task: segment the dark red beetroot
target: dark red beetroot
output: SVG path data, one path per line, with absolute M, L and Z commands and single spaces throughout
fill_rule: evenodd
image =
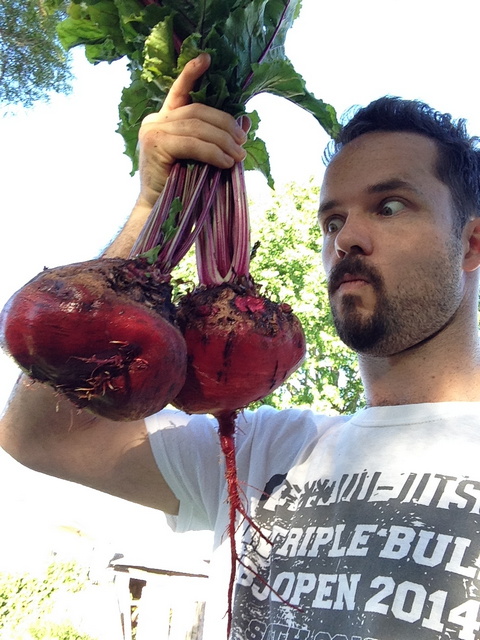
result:
M 188 365 L 185 385 L 175 400 L 175 404 L 189 413 L 210 413 L 216 416 L 224 412 L 237 411 L 266 396 L 283 383 L 300 364 L 305 356 L 305 338 L 300 324 L 288 305 L 275 303 L 260 295 L 250 273 L 250 226 L 243 167 L 241 163 L 222 173 L 210 215 L 205 221 L 196 241 L 198 275 L 200 286 L 179 301 L 177 319 L 187 343 Z
M 186 349 L 184 340 L 177 328 L 172 324 L 174 309 L 170 301 L 170 284 L 144 258 L 130 259 L 101 259 L 43 271 L 12 296 L 0 315 L 0 333 L 2 346 L 32 378 L 49 384 L 66 395 L 78 406 L 115 420 L 135 420 L 153 414 L 171 401 L 183 386 L 186 366 Z
M 177 315 L 177 321 L 187 343 L 188 366 L 185 384 L 175 399 L 175 405 L 190 413 L 209 413 L 215 415 L 246 407 L 253 402 L 262 399 L 280 386 L 299 365 L 305 357 L 305 338 L 299 321 L 287 304 L 276 304 L 264 297 L 255 294 L 239 284 L 224 284 L 212 287 L 203 286 L 181 299 Z

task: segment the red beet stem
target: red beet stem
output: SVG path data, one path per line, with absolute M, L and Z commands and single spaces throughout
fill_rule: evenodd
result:
M 229 509 L 229 520 L 227 529 L 230 545 L 231 568 L 227 594 L 227 636 L 230 637 L 233 615 L 233 598 L 237 563 L 245 567 L 248 571 L 252 571 L 252 567 L 247 567 L 242 561 L 237 552 L 235 538 L 237 527 L 237 516 L 241 515 L 241 520 L 238 524 L 245 522 L 268 544 L 273 544 L 248 514 L 240 491 L 237 472 L 235 442 L 235 429 L 238 411 L 228 412 L 222 412 L 217 416 L 221 449 L 224 456 Z M 299 607 L 292 605 L 268 584 L 269 583 L 256 572 L 255 576 L 285 604 L 292 606 L 299 611 L 302 611 Z
M 200 283 L 209 286 L 235 282 L 240 279 L 249 279 L 250 255 L 250 228 L 244 171 L 243 163 L 236 163 L 232 169 L 222 171 L 221 179 L 211 213 L 206 220 L 196 241 L 197 269 Z
M 224 456 L 229 509 L 229 520 L 227 530 L 230 543 L 231 568 L 227 596 L 228 600 L 227 617 L 227 636 L 230 636 L 233 613 L 233 597 L 237 563 L 242 564 L 237 552 L 235 537 L 237 526 L 237 514 L 267 542 L 271 544 L 269 540 L 248 514 L 240 493 L 237 472 L 235 442 L 235 430 L 237 411 L 221 413 L 217 416 L 221 449 Z
M 211 208 L 220 178 L 221 171 L 211 165 L 179 161 L 174 164 L 162 192 L 154 206 L 130 253 L 131 257 L 141 254 L 150 254 L 151 260 L 164 274 L 170 274 L 187 253 L 195 241 Z

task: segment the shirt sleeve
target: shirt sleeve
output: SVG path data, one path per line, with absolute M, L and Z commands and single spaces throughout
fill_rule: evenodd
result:
M 170 525 L 178 532 L 201 530 L 214 530 L 221 516 L 220 511 L 225 508 L 226 495 L 223 458 L 220 447 L 216 419 L 205 416 L 190 416 L 175 410 L 165 410 L 146 419 L 152 451 L 160 471 L 180 503 L 178 516 L 168 519 Z M 253 488 L 257 495 L 275 475 L 285 475 L 298 458 L 328 425 L 328 418 L 297 409 L 278 411 L 270 407 L 263 407 L 256 411 L 244 411 L 238 415 L 235 440 L 238 475 L 243 486 Z
M 160 471 L 171 489 L 179 501 L 180 505 L 178 517 L 168 517 L 169 525 L 179 532 L 194 530 L 212 530 L 215 523 L 219 497 L 222 491 L 223 474 L 216 420 L 206 416 L 191 416 L 175 410 L 164 410 L 146 419 L 146 424 L 153 454 Z

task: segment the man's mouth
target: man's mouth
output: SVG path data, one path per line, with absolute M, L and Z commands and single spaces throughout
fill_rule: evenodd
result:
M 362 288 L 368 285 L 379 291 L 382 287 L 382 281 L 381 277 L 372 266 L 368 265 L 358 256 L 351 256 L 336 264 L 329 275 L 328 288 L 328 292 L 330 296 L 334 295 L 337 291 L 344 293 L 359 293 Z
M 333 294 L 339 291 L 343 293 L 353 293 L 357 291 L 368 284 L 371 284 L 369 279 L 362 275 L 358 275 L 353 273 L 345 273 L 333 283 L 332 282 L 333 286 L 331 288 Z
M 352 274 L 347 272 L 338 282 L 334 288 L 335 291 L 339 291 L 346 292 L 355 291 L 365 286 L 366 285 L 370 284 L 369 280 L 363 276 Z

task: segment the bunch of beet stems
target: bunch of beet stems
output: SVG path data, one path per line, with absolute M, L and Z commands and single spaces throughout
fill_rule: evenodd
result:
M 221 449 L 224 457 L 229 511 L 227 533 L 230 541 L 231 569 L 228 591 L 228 634 L 232 625 L 233 595 L 237 563 L 244 564 L 237 552 L 235 538 L 237 527 L 244 523 L 270 542 L 249 515 L 238 480 L 235 451 L 235 429 L 238 412 L 253 402 L 262 399 L 281 384 L 302 362 L 305 352 L 304 336 L 299 322 L 286 304 L 276 304 L 260 295 L 250 273 L 250 226 L 243 163 L 236 163 L 232 169 L 223 170 L 194 165 L 196 173 L 209 175 L 201 187 L 202 195 L 198 201 L 199 185 L 192 180 L 189 184 L 202 222 L 198 224 L 195 243 L 199 285 L 178 301 L 177 322 L 187 344 L 187 371 L 185 385 L 172 403 L 187 413 L 209 413 L 217 419 Z M 164 240 L 166 215 L 159 204 L 152 213 L 134 250 L 144 250 Z M 185 188 L 185 164 L 175 164 L 166 184 L 163 207 L 171 207 L 181 196 L 184 209 L 191 207 Z M 256 575 L 268 587 L 263 577 Z M 182 224 L 180 215 L 177 223 Z M 209 210 L 205 217 L 206 206 Z
M 151 259 L 163 273 L 171 273 L 172 269 L 184 258 L 195 241 L 209 213 L 220 177 L 220 171 L 210 165 L 183 161 L 174 163 L 164 189 L 155 204 L 130 253 L 131 257 L 150 252 Z

